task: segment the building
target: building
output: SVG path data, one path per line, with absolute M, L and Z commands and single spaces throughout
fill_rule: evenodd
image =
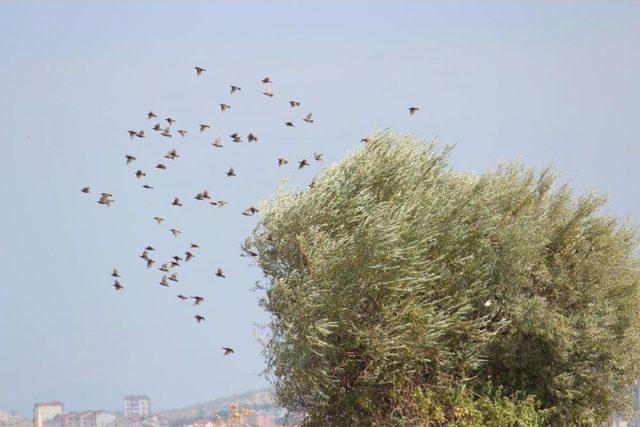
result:
M 91 411 L 75 412 L 67 414 L 62 414 L 58 415 L 52 419 L 48 420 L 43 423 L 43 427 L 115 427 L 117 417 L 109 412 L 100 410 L 98 411 Z
M 150 398 L 145 395 L 130 395 L 124 397 L 124 417 L 147 417 L 151 414 L 150 403 Z
M 49 402 L 45 402 L 37 403 L 34 406 L 34 414 L 33 418 L 34 422 L 34 427 L 43 427 L 43 423 L 48 420 L 50 420 L 63 413 L 64 411 L 64 403 L 57 401 L 53 401 Z

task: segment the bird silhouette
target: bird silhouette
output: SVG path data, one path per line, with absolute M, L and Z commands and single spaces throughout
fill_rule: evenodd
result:
M 184 138 L 189 132 L 186 130 L 181 129 L 177 131 L 178 133 L 179 134 Z
M 205 319 L 204 317 L 200 315 L 197 315 L 193 317 L 196 319 L 197 323 L 200 323 L 204 321 Z
M 138 170 L 135 172 L 135 176 L 138 178 L 141 178 L 145 176 L 146 176 L 146 172 L 145 174 L 142 170 Z
M 253 142 L 257 142 L 258 140 L 258 139 L 254 134 L 250 132 L 247 137 L 247 139 L 249 143 Z
M 223 113 L 228 109 L 232 108 L 230 107 L 232 106 L 222 103 L 220 104 L 221 112 Z
M 152 130 L 157 131 L 161 131 L 162 129 L 160 124 L 158 123 L 153 126 Z
M 220 268 L 218 268 L 215 274 L 217 277 L 226 278 L 226 277 L 222 269 Z
M 269 76 L 265 77 L 261 82 L 265 84 L 269 84 L 273 82 L 271 81 Z
M 156 168 L 162 170 L 166 170 L 166 165 L 165 165 L 161 163 L 160 163 L 156 165 Z
M 194 258 L 194 256 L 191 252 L 187 251 L 186 250 L 185 255 L 186 257 L 185 262 L 187 262 Z
M 161 133 L 162 136 L 172 138 L 171 131 L 170 127 L 166 127 Z
M 193 248 L 199 248 L 199 245 L 195 243 L 190 243 L 190 247 Z
M 149 119 L 156 118 L 157 116 L 153 111 L 149 111 L 147 114 L 147 118 Z
M 131 163 L 136 160 L 136 157 L 135 157 L 131 155 L 127 154 L 126 156 L 125 154 L 126 163 L 127 165 Z
M 90 193 L 90 187 L 83 187 L 81 190 L 81 192 L 86 193 L 84 194 Z
M 418 107 L 410 107 L 409 110 L 410 116 L 413 116 L 417 111 L 418 113 L 419 109 Z
M 112 197 L 112 195 L 108 193 L 101 193 L 101 197 L 99 199 L 97 203 L 103 205 L 107 205 L 107 207 L 110 207 L 111 203 L 115 202 L 114 201 L 111 197 Z
M 124 288 L 118 280 L 116 278 L 113 285 L 117 292 L 118 291 L 123 290 Z
M 261 93 L 264 95 L 272 98 L 274 97 L 274 96 L 273 92 L 270 90 L 268 89 Z
M 142 187 L 146 189 L 153 189 L 155 188 L 146 184 L 145 183 Z
M 179 198 L 177 197 L 175 197 L 171 204 L 173 206 L 175 206 L 182 207 L 182 203 L 181 203 Z
M 163 275 L 161 281 L 158 283 L 163 286 L 168 287 L 170 286 L 167 280 L 167 276 L 165 275 Z
M 300 102 L 294 100 L 290 100 L 292 101 L 289 101 L 290 107 L 293 108 L 300 106 Z
M 199 305 L 204 301 L 204 297 L 198 296 L 193 296 L 190 298 L 194 299 L 194 301 L 193 305 L 195 306 Z
M 114 268 L 111 274 L 112 277 L 120 278 L 121 277 L 118 270 L 115 268 Z
M 151 268 L 155 262 L 154 260 L 149 258 L 148 260 L 147 258 L 147 268 Z
M 307 114 L 303 120 L 304 121 L 308 123 L 312 123 L 315 121 L 312 118 L 312 114 L 311 112 Z
M 295 125 L 290 121 L 286 122 L 285 121 L 285 126 L 290 127 L 295 127 Z
M 177 277 L 177 273 L 173 273 L 169 278 L 169 280 L 176 282 L 178 282 L 179 281 Z
M 218 148 L 222 148 L 223 146 L 222 142 L 220 137 L 216 137 L 216 138 L 212 144 L 214 147 Z
M 226 347 L 222 347 L 223 352 L 224 351 L 223 355 L 225 356 L 230 355 L 234 353 L 234 350 L 231 348 Z
M 288 164 L 288 160 L 287 160 L 283 158 L 278 158 L 278 166 L 280 167 L 285 165 Z
M 199 76 L 204 72 L 207 70 L 201 67 L 197 66 L 195 67 L 194 67 L 197 74 L 197 76 Z
M 185 301 L 189 299 L 188 297 L 181 294 L 177 295 L 177 297 L 183 301 Z
M 156 216 L 153 219 L 159 224 L 160 224 L 165 221 L 164 218 Z
M 231 167 L 226 174 L 228 178 L 229 177 L 236 176 L 235 171 L 233 167 Z
M 204 132 L 210 128 L 210 125 L 206 124 L 199 124 L 200 130 L 200 132 Z
M 230 93 L 232 94 L 236 92 L 237 91 L 241 91 L 242 89 L 241 87 L 233 85 L 230 85 Z
M 318 162 L 323 160 L 322 158 L 323 154 L 322 153 L 314 152 L 313 155 L 315 160 L 318 161 Z
M 305 167 L 305 166 L 309 166 L 309 164 L 307 160 L 306 159 L 302 159 L 299 163 L 298 169 L 301 169 Z
M 170 229 L 170 230 L 172 234 L 176 237 L 181 233 L 181 231 L 177 229 L 173 228 Z

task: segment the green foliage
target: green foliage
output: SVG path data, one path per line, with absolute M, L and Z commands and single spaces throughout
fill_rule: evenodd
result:
M 388 133 L 370 135 L 367 145 L 318 175 L 311 188 L 301 191 L 281 190 L 261 207 L 261 221 L 246 245 L 259 254 L 258 261 L 269 281 L 263 305 L 272 316 L 265 351 L 278 402 L 291 411 L 306 414 L 308 424 L 396 424 L 400 423 L 445 424 L 461 416 L 471 424 L 537 424 L 543 412 L 549 423 L 593 425 L 605 422 L 612 410 L 623 411 L 628 401 L 625 394 L 640 372 L 639 274 L 635 228 L 599 213 L 604 198 L 594 195 L 575 198 L 568 186 L 556 186 L 554 173 L 547 169 L 539 173 L 510 162 L 479 176 L 450 169 L 447 165 L 448 150 L 419 142 L 415 138 Z M 487 384 L 494 384 L 500 395 L 488 393 Z

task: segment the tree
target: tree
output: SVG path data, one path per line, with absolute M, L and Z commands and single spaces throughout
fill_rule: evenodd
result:
M 504 163 L 495 170 L 478 175 L 453 170 L 447 163 L 450 148 L 423 143 L 412 137 L 383 132 L 370 135 L 366 146 L 318 174 L 309 188 L 301 191 L 281 189 L 260 207 L 261 221 L 246 243 L 268 279 L 262 305 L 271 315 L 270 332 L 265 341 L 265 352 L 278 403 L 292 412 L 304 414 L 307 424 L 477 424 L 490 425 L 552 423 L 595 425 L 628 408 L 628 388 L 640 375 L 640 280 L 635 227 L 599 212 L 605 198 L 592 194 L 575 198 L 568 185 L 557 186 L 555 174 L 548 168 L 538 173 L 518 163 Z

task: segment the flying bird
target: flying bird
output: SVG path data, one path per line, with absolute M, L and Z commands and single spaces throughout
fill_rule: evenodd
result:
M 187 262 L 194 258 L 194 256 L 191 252 L 187 251 L 186 250 L 185 255 L 186 257 L 185 262 Z
M 229 135 L 232 138 L 233 142 L 238 143 L 242 142 L 242 137 L 238 134 L 240 133 L 234 132 L 233 134 Z
M 168 127 L 166 127 L 161 133 L 161 135 L 167 137 L 172 138 L 172 136 L 170 132 L 172 130 Z
M 409 110 L 410 116 L 412 116 L 417 112 L 419 111 L 419 108 L 417 107 L 411 107 L 407 110 Z
M 147 118 L 149 119 L 156 118 L 157 116 L 153 111 L 149 111 L 147 114 Z
M 207 70 L 201 67 L 197 66 L 195 67 L 194 67 L 196 71 L 197 75 L 198 76 L 199 76 L 204 72 Z
M 151 268 L 155 262 L 154 260 L 149 258 L 148 260 L 147 258 L 147 268 Z
M 256 208 L 252 206 L 250 207 L 245 209 L 242 213 L 243 215 L 248 216 L 252 216 L 259 211 Z
M 199 305 L 204 301 L 204 297 L 198 296 L 193 296 L 190 298 L 194 299 L 194 301 L 193 305 L 195 306 Z
M 257 142 L 258 140 L 258 139 L 254 134 L 250 132 L 247 137 L 247 139 L 249 143 L 253 142 Z
M 278 158 L 278 166 L 280 167 L 284 165 L 288 164 L 288 160 L 287 160 L 283 158 Z
M 111 274 L 112 277 L 120 278 L 121 277 L 117 269 L 115 268 L 114 268 Z
M 183 261 L 183 258 L 179 256 L 175 255 L 177 256 L 173 256 L 172 259 L 174 259 L 176 262 Z
M 231 106 L 223 103 L 220 104 L 221 111 L 222 113 L 226 111 L 226 110 L 231 108 Z
M 288 127 L 295 127 L 293 123 L 289 121 L 284 123 L 286 124 L 285 125 Z
M 158 123 L 156 124 L 155 124 L 153 128 L 152 129 L 152 130 L 157 131 L 161 131 L 162 129 L 160 124 Z
M 268 89 L 261 93 L 264 95 L 272 98 L 274 97 L 274 95 L 271 90 Z
M 215 274 L 217 277 L 226 278 L 226 277 L 222 269 L 220 268 L 218 268 Z
M 235 171 L 233 167 L 231 167 L 226 174 L 228 178 L 229 177 L 236 176 Z
M 318 161 L 318 162 L 324 160 L 322 159 L 323 153 L 314 152 L 313 155 L 315 160 Z
M 293 108 L 298 107 L 300 104 L 300 102 L 294 100 L 290 100 L 292 101 L 289 101 L 290 107 Z
M 200 130 L 200 132 L 203 132 L 210 128 L 210 125 L 206 124 L 199 124 Z
M 183 301 L 185 301 L 189 299 L 189 298 L 181 294 L 176 296 Z
M 116 290 L 116 291 L 120 291 L 120 290 L 124 289 L 124 288 L 118 280 L 116 278 L 113 285 Z
M 167 265 L 168 267 L 168 263 L 163 263 L 165 264 L 162 264 L 159 268 L 160 271 L 167 272 L 169 271 Z
M 149 259 L 148 255 L 148 251 L 145 249 L 140 256 L 144 261 L 145 259 L 145 261 Z
M 150 251 L 156 251 L 154 250 L 156 249 L 151 246 L 147 246 L 146 245 L 145 250 Z
M 156 167 L 157 169 L 166 170 L 166 166 L 164 164 L 160 163 L 156 165 Z
M 160 223 L 164 222 L 164 218 L 156 216 L 153 218 L 158 224 L 162 224 Z
M 171 204 L 173 206 L 175 206 L 182 207 L 182 203 L 181 203 L 179 198 L 177 197 L 175 197 Z
M 90 187 L 83 187 L 81 190 L 81 192 L 86 193 L 84 194 L 90 193 Z
M 131 163 L 136 160 L 136 157 L 135 157 L 131 155 L 127 154 L 126 156 L 125 154 L 126 163 L 127 165 Z
M 196 319 L 197 323 L 200 323 L 204 321 L 205 319 L 204 317 L 200 315 L 197 315 L 193 317 Z
M 263 79 L 262 78 L 262 83 L 267 84 L 269 84 L 273 82 L 271 81 L 269 76 L 268 76 Z
M 176 237 L 181 233 L 181 231 L 177 229 L 173 228 L 170 229 L 170 230 L 172 234 Z
M 213 205 L 214 205 L 220 208 L 224 207 L 228 202 L 223 200 L 218 200 L 216 201 L 210 201 L 210 204 Z
M 184 138 L 188 132 L 189 131 L 181 129 L 177 131 L 180 135 Z
M 146 184 L 145 183 L 142 187 L 146 189 L 153 189 L 155 188 Z
M 135 176 L 138 178 L 140 178 L 146 176 L 146 172 L 145 174 L 142 170 L 138 170 L 135 172 Z
M 171 160 L 175 160 L 176 158 L 180 157 L 177 152 L 176 149 L 171 149 L 166 153 L 164 157 Z
M 301 169 L 305 167 L 305 166 L 309 166 L 309 164 L 307 160 L 306 159 L 302 159 L 299 163 L 298 169 Z
M 144 130 L 141 130 L 136 133 L 136 136 L 140 138 L 144 138 L 145 137 L 145 133 Z
M 241 87 L 233 85 L 230 85 L 230 90 L 231 88 L 230 93 L 232 94 L 236 92 L 237 91 L 241 91 L 242 89 Z
M 222 142 L 220 137 L 217 137 L 212 144 L 214 147 L 218 148 L 222 148 L 223 146 Z
M 129 136 L 130 134 L 130 138 L 133 142 L 134 137 L 137 135 L 137 131 L 133 130 L 128 130 Z
M 173 273 L 169 278 L 169 280 L 176 282 L 178 282 L 179 281 L 177 277 L 177 273 Z
M 222 347 L 223 352 L 224 351 L 223 355 L 225 356 L 230 355 L 234 353 L 234 350 L 231 348 L 226 347 Z
M 169 284 L 167 280 L 167 276 L 165 275 L 163 275 L 161 281 L 160 280 L 159 284 L 166 287 L 169 287 Z
M 311 112 L 307 114 L 303 120 L 304 121 L 308 123 L 312 123 L 315 121 L 312 118 L 312 114 Z
M 115 201 L 112 198 L 111 200 L 112 195 L 107 193 L 102 193 L 100 198 L 97 203 L 99 204 L 106 205 L 108 206 L 106 207 L 110 207 L 111 203 Z
M 195 243 L 190 243 L 190 247 L 193 248 L 199 248 L 199 245 Z

